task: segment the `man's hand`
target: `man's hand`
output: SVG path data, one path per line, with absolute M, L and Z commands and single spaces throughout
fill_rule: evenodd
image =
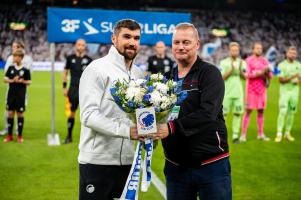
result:
M 63 88 L 63 93 L 65 97 L 68 95 L 68 89 L 67 88 Z
M 166 124 L 158 124 L 157 127 L 158 131 L 157 133 L 153 135 L 153 139 L 155 140 L 162 139 L 166 138 L 169 134 L 168 125 Z
M 300 79 L 299 74 L 297 73 L 293 75 L 292 74 L 291 79 L 298 78 Z
M 301 82 L 301 76 L 298 74 L 297 78 L 298 76 L 298 84 L 300 84 Z
M 14 80 L 11 82 L 15 82 L 18 83 L 19 81 L 19 76 L 15 76 L 12 80 Z
M 137 127 L 135 126 L 133 127 L 131 127 L 130 130 L 130 138 L 131 140 L 135 140 L 144 141 L 144 137 L 142 136 L 138 136 L 138 134 Z
M 21 79 L 18 79 L 18 83 L 24 83 L 24 79 L 23 78 L 19 78 Z

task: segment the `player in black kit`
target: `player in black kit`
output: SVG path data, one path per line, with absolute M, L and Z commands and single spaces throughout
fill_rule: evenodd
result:
M 31 79 L 30 70 L 26 68 L 22 65 L 22 60 L 24 56 L 24 52 L 21 50 L 16 50 L 13 54 L 13 59 L 14 65 L 9 66 L 5 74 L 4 82 L 9 84 L 9 88 L 7 96 L 7 103 L 6 108 L 8 113 L 7 118 L 8 130 L 8 134 L 4 141 L 4 142 L 8 142 L 13 141 L 13 135 L 14 115 L 17 111 L 17 119 L 18 133 L 17 140 L 19 143 L 23 143 L 23 138 L 22 134 L 24 123 L 24 118 L 23 114 L 25 111 L 26 87 L 31 83 Z
M 86 55 L 86 44 L 85 40 L 81 39 L 78 39 L 75 44 L 75 54 L 73 54 L 67 57 L 66 65 L 64 71 L 63 78 L 63 82 L 64 96 L 68 97 L 70 104 L 70 109 L 71 111 L 69 116 L 68 117 L 68 123 L 67 121 L 68 128 L 68 132 L 67 136 L 63 142 L 63 144 L 67 144 L 71 142 L 72 142 L 72 132 L 74 124 L 75 118 L 75 113 L 78 107 L 79 101 L 79 93 L 78 95 L 79 84 L 80 78 L 84 70 L 92 60 L 89 56 Z M 69 70 L 71 79 L 70 82 L 69 89 L 67 89 L 67 81 Z
M 156 43 L 155 48 L 156 55 L 154 55 L 148 58 L 148 69 L 147 67 L 148 74 L 152 74 L 157 73 L 165 74 L 165 73 L 170 71 L 174 64 L 174 62 L 167 56 L 166 55 L 166 49 L 165 45 L 163 41 L 160 41 Z

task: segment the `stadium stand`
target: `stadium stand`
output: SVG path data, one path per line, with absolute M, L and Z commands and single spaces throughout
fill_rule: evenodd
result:
M 204 59 L 217 64 L 220 59 L 226 56 L 228 43 L 231 41 L 236 41 L 240 43 L 242 48 L 242 56 L 245 57 L 251 52 L 251 43 L 254 41 L 262 41 L 265 51 L 272 45 L 278 50 L 276 62 L 283 59 L 285 50 L 288 46 L 293 45 L 297 46 L 301 52 L 301 39 L 298 34 L 301 32 L 301 22 L 300 15 L 285 13 L 278 13 L 257 11 L 251 12 L 238 11 L 190 10 L 192 14 L 192 21 L 198 28 L 201 34 L 201 40 L 203 44 L 214 42 L 217 38 L 211 34 L 212 28 L 224 28 L 229 32 L 227 37 L 221 37 L 222 43 L 211 56 Z M 11 45 L 14 39 L 18 39 L 24 41 L 27 51 L 32 57 L 34 61 L 49 61 L 49 45 L 47 41 L 46 30 L 47 26 L 46 22 L 47 18 L 46 13 L 46 8 L 39 6 L 11 6 L 7 5 L 0 8 L 0 60 L 6 60 L 11 51 Z M 71 53 L 73 44 L 58 44 L 56 47 L 56 61 L 64 61 L 66 56 Z M 152 53 L 152 47 L 148 46 L 142 46 L 142 50 L 136 61 L 139 64 L 145 64 L 148 58 Z M 90 51 L 90 55 L 93 59 L 99 57 L 107 53 L 109 45 L 96 45 L 96 52 L 94 47 L 94 51 Z M 23 22 L 27 24 L 27 28 L 23 31 L 10 30 L 9 26 L 9 22 Z M 170 48 L 167 48 L 167 53 L 170 57 Z M 12 8 L 17 12 L 11 12 Z

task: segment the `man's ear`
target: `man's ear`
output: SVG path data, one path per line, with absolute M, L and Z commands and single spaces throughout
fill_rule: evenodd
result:
M 112 34 L 111 39 L 112 42 L 115 47 L 116 42 L 116 38 L 117 39 L 115 34 Z
M 197 49 L 200 49 L 201 45 L 201 43 L 199 39 L 197 42 Z

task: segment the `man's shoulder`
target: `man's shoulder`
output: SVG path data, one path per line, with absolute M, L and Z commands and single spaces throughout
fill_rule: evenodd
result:
M 216 71 L 220 72 L 219 71 L 218 67 L 214 64 L 200 59 L 199 64 L 203 70 L 210 71 Z
M 269 63 L 268 59 L 266 57 L 262 56 L 261 59 L 264 61 L 262 62 Z
M 297 66 L 298 64 L 300 68 L 301 66 L 301 62 L 297 60 L 296 59 Z
M 76 57 L 76 55 L 74 53 L 72 54 L 67 55 L 67 59 L 70 58 L 68 59 Z
M 7 71 L 15 70 L 16 68 L 13 64 L 11 65 L 9 65 L 7 69 Z
M 91 62 L 93 59 L 88 55 L 84 55 L 83 59 L 84 58 L 87 59 Z
M 206 76 L 203 76 L 208 78 L 217 76 L 221 77 L 221 73 L 220 70 L 215 64 L 211 63 L 201 60 L 199 64 L 200 66 L 200 73 L 204 74 Z
M 230 59 L 229 57 L 224 57 L 224 58 L 220 60 L 220 65 L 225 65 L 229 63 Z
M 148 57 L 148 61 L 156 60 L 157 59 L 156 55 L 153 55 Z
M 97 71 L 108 70 L 110 66 L 108 65 L 110 65 L 110 61 L 108 60 L 107 56 L 104 56 L 104 57 L 93 60 L 92 60 L 85 70 L 86 71 L 88 69 L 95 71 Z
M 166 55 L 165 54 L 165 59 L 167 59 L 173 62 L 173 59 L 170 57 Z
M 283 65 L 287 64 L 287 61 L 286 60 L 282 60 L 278 65 L 280 67 L 285 66 Z
M 24 66 L 24 67 L 21 68 L 26 72 L 29 72 L 30 74 L 30 69 L 29 69 Z
M 241 58 L 240 59 L 243 65 L 244 64 L 245 65 L 246 64 L 246 60 L 245 60 Z
M 255 56 L 251 55 L 249 56 L 245 59 L 246 61 L 247 62 L 248 62 L 254 58 L 254 57 Z

